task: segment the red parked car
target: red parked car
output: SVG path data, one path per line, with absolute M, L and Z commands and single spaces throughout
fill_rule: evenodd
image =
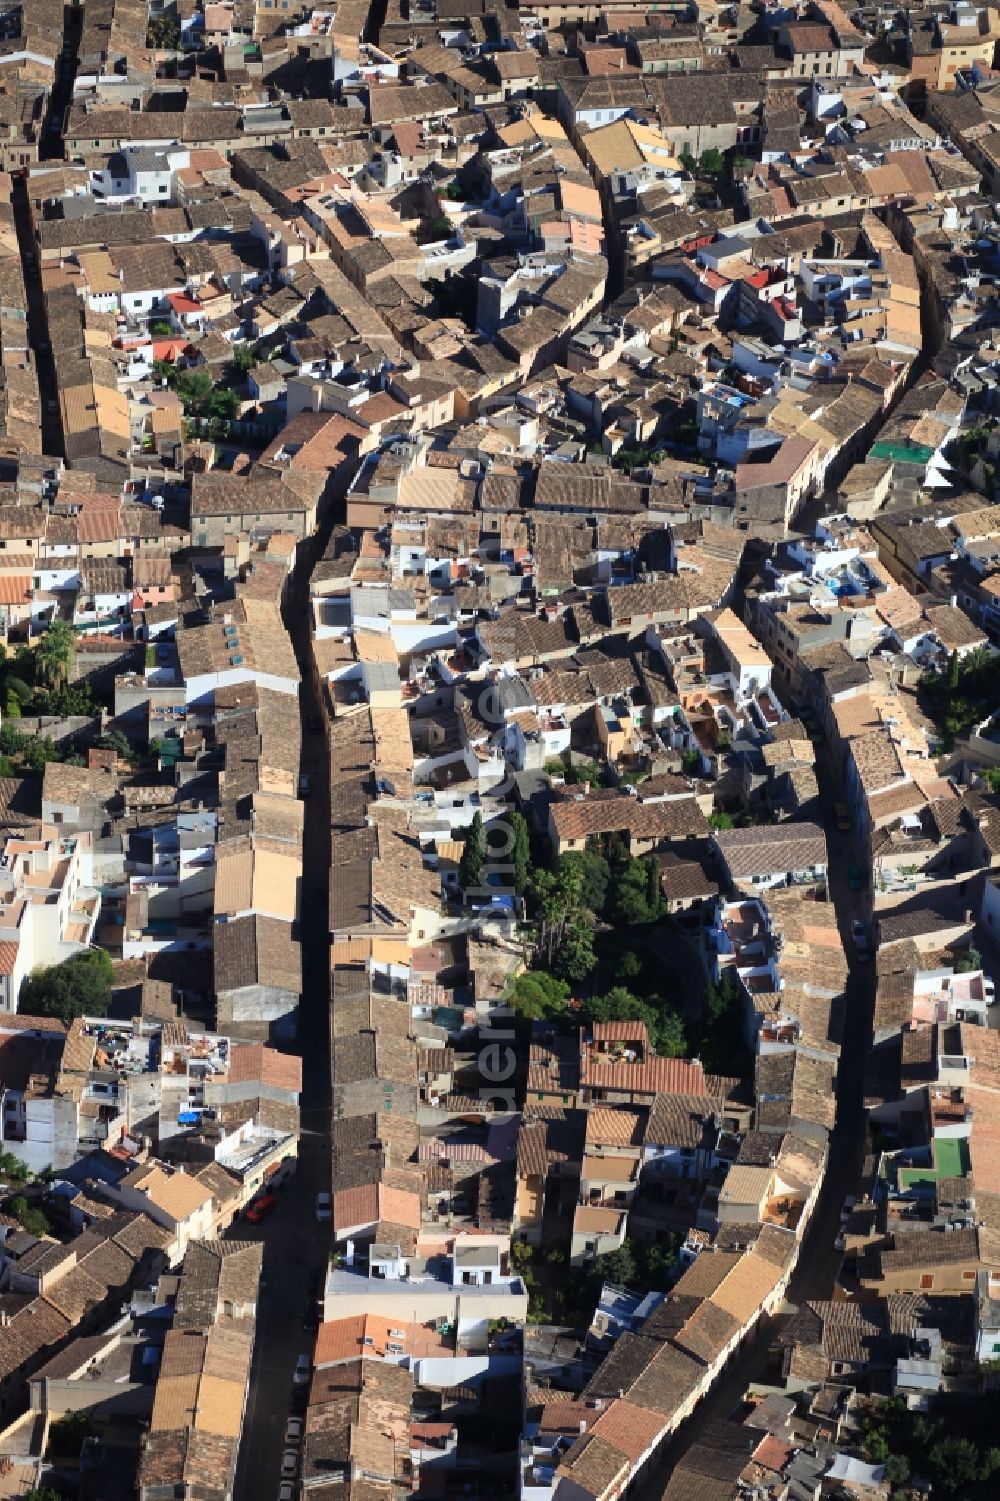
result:
M 249 1223 L 256 1224 L 273 1212 L 278 1206 L 278 1198 L 270 1193 L 265 1193 L 251 1203 L 245 1212 L 245 1218 Z

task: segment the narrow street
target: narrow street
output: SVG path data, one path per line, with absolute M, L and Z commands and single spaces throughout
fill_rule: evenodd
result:
M 303 1061 L 299 1172 L 280 1192 L 280 1208 L 256 1229 L 240 1219 L 229 1232 L 230 1237 L 263 1240 L 265 1285 L 259 1303 L 253 1366 L 235 1484 L 235 1501 L 256 1501 L 277 1496 L 285 1426 L 291 1411 L 294 1369 L 299 1355 L 312 1352 L 315 1333 L 304 1326 L 306 1311 L 314 1296 L 309 1282 L 325 1274 L 330 1248 L 330 1226 L 315 1222 L 315 1194 L 330 1189 L 330 1074 L 329 1021 L 330 971 L 328 908 L 330 853 L 329 776 L 326 734 L 309 732 L 309 720 L 322 720 L 323 711 L 315 690 L 312 666 L 308 593 L 314 548 L 306 543 L 293 578 L 284 617 L 301 669 L 299 708 L 303 743 L 298 771 L 309 778 L 311 793 L 306 805 L 300 914 L 303 988 L 299 1011 L 299 1046 Z
M 870 918 L 866 896 L 850 892 L 846 870 L 854 857 L 851 836 L 838 833 L 832 807 L 843 795 L 829 746 L 817 747 L 816 768 L 828 847 L 830 896 L 836 908 L 841 937 L 851 965 L 838 1076 L 836 1124 L 830 1138 L 829 1157 L 823 1183 L 801 1250 L 785 1304 L 775 1317 L 763 1321 L 745 1343 L 711 1391 L 633 1492 L 634 1501 L 658 1501 L 678 1459 L 691 1445 L 702 1440 L 713 1423 L 730 1418 L 739 1408 L 751 1383 L 774 1380 L 776 1338 L 803 1301 L 831 1298 L 841 1257 L 834 1244 L 839 1227 L 841 1206 L 847 1193 L 857 1192 L 865 1147 L 864 1076 L 871 1035 L 874 1000 L 874 963 L 856 963 L 850 925 L 855 917 Z
M 39 385 L 39 415 L 44 455 L 64 456 L 64 445 L 53 354 L 50 343 L 40 267 L 34 238 L 26 172 L 12 173 L 12 210 L 27 298 L 27 334 Z M 72 97 L 82 25 L 82 9 L 75 5 L 67 5 L 64 10 L 63 49 L 39 132 L 38 154 L 41 162 L 56 161 L 64 157 L 62 123 Z
M 20 173 L 12 176 L 12 210 L 26 292 L 28 341 L 38 380 L 42 450 L 45 455 L 62 456 L 64 452 L 62 425 L 58 407 L 58 393 L 53 352 L 50 344 L 40 268 L 35 247 L 26 176 Z
M 67 110 L 72 99 L 83 23 L 83 6 L 76 4 L 69 4 L 64 7 L 63 32 L 63 49 L 53 87 L 49 93 L 39 146 L 39 158 L 43 161 L 64 159 L 63 128 Z

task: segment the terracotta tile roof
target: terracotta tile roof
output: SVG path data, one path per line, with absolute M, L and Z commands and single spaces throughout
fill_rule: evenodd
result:
M 446 1357 L 454 1354 L 454 1346 L 432 1326 L 368 1313 L 321 1324 L 317 1335 L 314 1358 L 316 1368 L 363 1356 L 370 1356 L 381 1359 L 403 1351 L 412 1359 L 423 1357 Z
M 711 1301 L 731 1315 L 741 1325 L 746 1324 L 781 1280 L 781 1270 L 752 1252 L 741 1257 L 731 1272 L 711 1295 Z
M 713 839 L 735 880 L 746 880 L 756 875 L 807 869 L 816 865 L 827 866 L 827 850 L 825 833 L 821 827 L 813 823 L 786 823 L 775 826 L 764 825 L 715 832 Z
M 560 842 L 585 838 L 600 834 L 626 832 L 635 840 L 685 839 L 691 837 L 704 837 L 708 831 L 707 819 L 693 796 L 673 799 L 662 802 L 643 802 L 630 796 L 602 796 L 594 794 L 577 798 L 569 797 L 550 806 L 552 824 Z
M 626 1399 L 647 1410 L 672 1418 L 679 1407 L 703 1380 L 704 1366 L 678 1347 L 668 1344 L 660 1347 L 657 1354 L 639 1377 L 625 1393 Z
M 12 575 L 0 573 L 0 605 L 9 606 L 19 605 L 30 601 L 32 593 L 32 575 Z
M 419 1230 L 421 1222 L 421 1207 L 419 1194 L 388 1187 L 380 1183 L 372 1183 L 360 1187 L 345 1189 L 333 1195 L 333 1222 L 335 1233 L 359 1225 L 369 1224 L 384 1220 L 392 1220 L 413 1230 Z
M 300 1056 L 283 1052 L 261 1043 L 232 1043 L 230 1053 L 228 1081 L 234 1083 L 260 1082 L 264 1086 L 300 1093 L 302 1086 L 302 1060 Z
M 580 1052 L 580 1082 L 582 1087 L 652 1095 L 663 1093 L 703 1096 L 709 1094 L 709 1087 L 700 1062 L 660 1057 L 652 1053 L 644 1023 L 610 1023 L 593 1025 L 591 1039 L 581 1033 Z M 637 1044 L 642 1061 L 620 1061 L 615 1054 L 601 1052 L 596 1044 L 609 1041 L 631 1042 Z
M 577 1495 L 601 1498 L 614 1487 L 618 1487 L 628 1474 L 629 1462 L 621 1450 L 592 1434 L 585 1434 L 574 1444 L 558 1467 L 557 1476 L 565 1479 Z
M 714 1362 L 742 1327 L 737 1317 L 712 1299 L 706 1299 L 692 1315 L 674 1338 L 676 1345 L 708 1366 Z
M 591 1426 L 589 1431 L 624 1455 L 634 1465 L 657 1440 L 665 1428 L 665 1419 L 658 1413 L 646 1411 L 625 1399 L 620 1399 L 611 1403 Z
M 610 1107 L 596 1106 L 587 1113 L 586 1126 L 586 1146 L 639 1146 L 643 1140 L 647 1114 L 645 1110 L 621 1109 Z
M 42 1298 L 26 1299 L 22 1308 L 10 1317 L 3 1330 L 3 1337 L 0 1341 L 0 1377 L 12 1375 L 36 1360 L 45 1350 L 58 1343 L 67 1335 L 72 1327 L 72 1322 L 51 1303 Z
M 147 1197 L 149 1201 L 179 1223 L 188 1219 L 211 1199 L 211 1193 L 192 1176 L 182 1171 L 167 1171 L 160 1165 L 154 1163 L 137 1169 L 123 1181 L 126 1186 L 133 1188 Z

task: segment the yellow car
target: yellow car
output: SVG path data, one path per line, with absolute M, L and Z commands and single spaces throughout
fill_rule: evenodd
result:
M 839 831 L 845 833 L 850 832 L 851 826 L 850 814 L 847 805 L 842 802 L 835 803 L 834 809 L 836 824 Z

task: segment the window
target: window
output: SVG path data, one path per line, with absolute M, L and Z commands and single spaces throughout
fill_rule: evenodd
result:
M 931 1290 L 934 1286 L 934 1275 L 929 1273 L 921 1274 L 920 1283 L 921 1290 Z

